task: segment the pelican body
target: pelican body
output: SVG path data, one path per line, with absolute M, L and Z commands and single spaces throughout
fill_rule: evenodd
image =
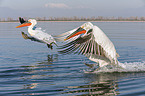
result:
M 58 48 L 62 50 L 60 50 L 59 53 L 64 54 L 72 53 L 72 52 L 84 55 L 92 61 L 97 62 L 95 63 L 99 64 L 99 67 L 102 67 L 110 64 L 117 65 L 118 65 L 118 61 L 117 58 L 119 55 L 117 53 L 113 43 L 110 40 L 100 28 L 96 26 L 89 22 L 85 23 L 79 27 L 67 32 L 57 36 L 58 37 L 64 38 L 64 41 L 68 40 L 66 41 L 70 42 Z
M 23 32 L 22 33 L 23 38 L 25 39 L 29 39 L 33 41 L 37 41 L 38 42 L 47 44 L 48 48 L 51 48 L 52 50 L 52 43 L 56 44 L 56 42 L 54 38 L 50 35 L 41 30 L 41 28 L 38 28 L 34 26 L 38 23 L 37 22 L 35 19 L 29 19 L 27 23 L 23 18 L 19 18 L 21 25 L 20 25 L 15 28 L 18 28 L 28 26 L 28 33 L 32 36 L 29 36 Z

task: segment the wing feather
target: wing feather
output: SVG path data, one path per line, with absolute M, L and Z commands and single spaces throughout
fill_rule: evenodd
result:
M 78 54 L 81 54 L 85 49 L 87 45 L 87 43 L 80 44 L 82 45 L 80 48 L 80 50 Z M 79 50 L 79 49 L 78 48 L 78 50 Z
M 117 62 L 117 57 L 115 57 L 117 54 L 115 48 L 113 44 L 109 39 L 103 32 L 102 30 L 95 26 L 94 28 L 93 26 L 93 30 L 91 30 L 88 34 L 84 36 L 80 36 L 76 38 L 72 41 L 71 41 L 68 43 L 64 45 L 58 47 L 60 48 L 57 49 L 60 49 L 59 53 L 63 54 L 63 53 L 67 54 L 75 52 L 73 53 L 77 54 L 76 53 L 84 55 L 89 58 L 88 56 L 92 56 L 100 59 L 108 61 L 109 59 L 109 62 L 114 62 L 116 60 Z
M 77 41 L 73 41 L 71 42 L 70 42 L 67 44 L 59 47 L 58 49 L 63 49 L 75 44 L 76 42 Z
M 79 48 L 78 48 L 74 54 L 78 54 L 76 53 L 80 54 L 83 49 L 85 45 L 86 44 L 80 44 Z
M 87 52 L 89 46 L 89 42 L 88 40 L 85 50 L 81 53 L 85 55 Z

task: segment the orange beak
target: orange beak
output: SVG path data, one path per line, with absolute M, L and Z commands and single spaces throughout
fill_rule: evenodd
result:
M 69 39 L 80 34 L 85 34 L 86 32 L 86 30 L 80 27 L 81 28 L 78 28 L 75 32 L 71 34 L 65 39 L 64 40 L 64 41 Z
M 33 23 L 27 22 L 25 23 L 24 23 L 16 27 L 17 28 L 28 26 L 29 26 Z

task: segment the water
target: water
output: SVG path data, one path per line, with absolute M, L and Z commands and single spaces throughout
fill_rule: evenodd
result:
M 144 96 L 145 94 L 145 71 L 144 73 L 145 65 L 145 22 L 91 22 L 100 27 L 104 31 L 114 44 L 118 53 L 119 53 L 120 57 L 118 58 L 121 63 L 128 69 L 130 69 L 125 72 L 112 72 L 86 73 L 86 70 L 89 70 L 89 68 L 83 64 L 86 63 L 94 63 L 85 57 L 81 55 L 73 55 L 75 54 L 64 55 L 58 54 L 57 50 L 55 45 L 53 50 L 48 49 L 46 45 L 28 40 L 24 40 L 21 35 L 21 31 L 27 32 L 27 28 L 22 28 L 18 29 L 14 28 L 20 23 L 0 23 L 0 96 L 20 96 L 22 95 L 27 96 L 31 95 L 38 96 L 78 96 L 83 95 L 83 96 L 87 95 L 112 96 L 116 95 L 121 96 L 132 96 L 130 95 L 139 96 L 137 95 Z M 59 34 L 74 28 L 84 23 L 85 22 L 38 22 L 37 26 L 41 26 L 48 33 L 54 35 Z M 134 71 L 128 71 L 132 69 Z

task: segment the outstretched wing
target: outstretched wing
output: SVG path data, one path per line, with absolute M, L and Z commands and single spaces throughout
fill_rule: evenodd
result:
M 73 53 L 77 54 L 76 53 L 84 55 L 89 58 L 90 58 L 91 55 L 91 58 L 96 58 L 104 60 L 111 62 L 117 62 L 117 58 L 116 54 L 117 54 L 113 44 L 105 34 L 99 29 L 95 26 L 87 35 L 83 37 L 79 37 L 76 39 L 64 45 L 59 47 L 60 51 L 58 52 L 61 54 L 68 54 Z M 98 36 L 98 37 L 96 36 L 97 34 Z
M 97 55 L 100 56 L 105 56 L 104 52 L 105 53 L 103 48 L 96 42 L 95 43 L 95 39 L 91 31 L 90 34 L 86 35 L 87 36 L 77 38 L 76 40 L 70 42 L 65 45 L 59 47 L 58 49 L 60 49 L 59 53 L 64 54 L 68 54 L 74 52 L 76 55 L 76 53 L 84 55 L 91 54 Z

